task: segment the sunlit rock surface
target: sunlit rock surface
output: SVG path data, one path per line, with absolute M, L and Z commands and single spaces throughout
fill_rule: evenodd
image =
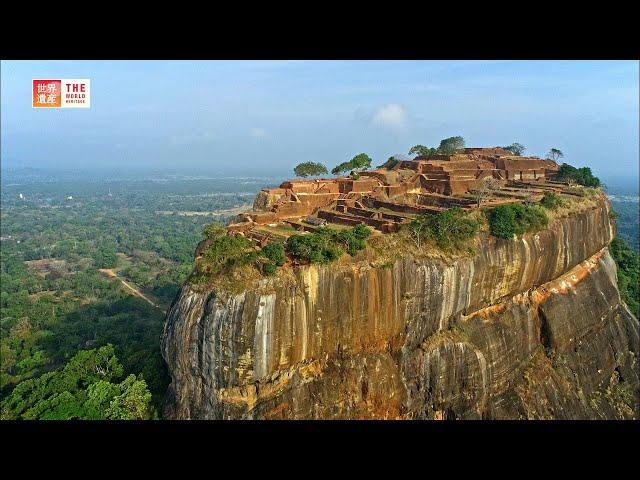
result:
M 234 296 L 214 291 L 196 292 L 186 284 L 168 313 L 161 346 L 173 380 L 167 395 L 165 415 L 177 419 L 412 419 L 508 419 L 529 418 L 586 419 L 639 417 L 638 322 L 619 299 L 614 263 L 606 248 L 615 233 L 609 219 L 609 204 L 603 199 L 597 206 L 555 221 L 548 229 L 510 241 L 486 236 L 475 258 L 463 258 L 450 263 L 404 256 L 389 268 L 374 268 L 365 263 L 299 267 L 290 275 L 264 279 L 260 287 Z

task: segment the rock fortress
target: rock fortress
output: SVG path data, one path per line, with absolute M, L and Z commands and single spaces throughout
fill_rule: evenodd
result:
M 299 231 L 312 231 L 325 224 L 352 226 L 363 223 L 382 233 L 397 232 L 402 225 L 421 213 L 435 213 L 454 206 L 467 210 L 482 207 L 493 207 L 500 204 L 539 200 L 546 191 L 566 191 L 566 184 L 552 181 L 559 168 L 556 162 L 536 157 L 518 156 L 503 148 L 466 148 L 458 154 L 419 156 L 411 160 L 391 159 L 379 168 L 349 176 L 308 180 L 291 180 L 283 182 L 278 188 L 263 189 L 257 196 L 251 212 L 240 214 L 228 227 L 230 232 L 252 238 L 262 246 L 272 239 L 285 236 L 279 226 L 288 225 Z
M 241 214 L 197 245 L 195 276 L 184 285 L 167 314 L 161 349 L 171 376 L 164 416 L 174 419 L 609 419 L 638 418 L 640 382 L 637 366 L 640 345 L 638 322 L 621 298 L 617 286 L 615 264 L 607 248 L 616 234 L 610 204 L 600 189 L 571 186 L 555 161 L 514 155 L 503 148 L 467 148 L 450 155 L 425 155 L 410 160 L 393 157 L 375 170 L 361 171 L 371 160 L 363 154 L 334 168 L 333 173 L 357 170 L 331 179 L 292 180 L 258 192 L 252 211 Z M 441 218 L 447 215 L 432 215 L 456 206 L 474 216 L 476 208 L 489 211 L 542 210 L 534 204 L 546 198 L 557 198 L 563 205 L 535 230 L 494 237 L 486 229 L 473 235 L 474 247 L 455 254 L 430 246 L 411 244 L 402 234 L 424 218 Z M 247 243 L 262 252 L 277 244 L 293 248 L 308 237 L 310 248 L 319 248 L 312 241 L 329 237 L 322 225 L 331 225 L 331 235 L 353 236 L 363 223 L 373 237 L 366 247 L 330 262 L 311 260 L 290 250 L 284 267 L 267 276 L 245 263 L 247 278 L 231 268 L 208 272 L 210 265 L 222 266 L 232 244 L 250 259 Z M 296 173 L 326 172 L 326 167 L 309 162 L 296 167 Z M 526 203 L 529 208 L 502 207 L 515 203 Z

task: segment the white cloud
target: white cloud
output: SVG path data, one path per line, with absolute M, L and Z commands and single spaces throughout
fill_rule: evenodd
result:
M 371 121 L 373 125 L 394 130 L 403 130 L 407 125 L 408 121 L 408 117 L 407 113 L 403 107 L 397 104 L 389 104 L 378 109 L 374 114 Z
M 254 127 L 249 130 L 249 135 L 254 138 L 264 138 L 268 137 L 268 134 L 265 129 L 256 127 Z

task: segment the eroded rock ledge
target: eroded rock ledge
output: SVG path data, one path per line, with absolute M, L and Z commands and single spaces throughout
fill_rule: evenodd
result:
M 604 199 L 596 206 L 557 220 L 546 230 L 509 241 L 486 237 L 477 256 L 449 263 L 405 255 L 388 268 L 374 268 L 366 264 L 297 267 L 290 277 L 264 280 L 260 288 L 234 295 L 213 291 L 197 292 L 185 285 L 168 314 L 161 345 L 173 379 L 167 396 L 166 415 L 171 418 L 629 418 L 638 415 L 638 323 L 621 301 L 616 286 L 615 266 L 606 248 L 615 233 L 609 219 L 609 205 Z

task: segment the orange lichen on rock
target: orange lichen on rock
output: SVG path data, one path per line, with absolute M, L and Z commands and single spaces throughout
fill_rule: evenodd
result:
M 461 320 L 463 321 L 474 318 L 481 318 L 487 320 L 498 316 L 505 311 L 508 305 L 508 302 L 501 302 L 484 308 L 473 312 L 469 315 L 461 314 Z
M 538 304 L 543 302 L 553 294 L 566 294 L 569 290 L 574 291 L 577 285 L 588 277 L 593 270 L 598 267 L 601 259 L 605 252 L 605 248 L 574 267 L 563 275 L 552 281 L 540 286 L 531 293 L 531 297 L 534 303 Z
M 575 266 L 567 272 L 555 279 L 526 292 L 519 293 L 500 302 L 496 303 L 475 311 L 467 315 L 461 314 L 461 320 L 465 321 L 477 318 L 488 320 L 499 317 L 511 304 L 522 304 L 534 309 L 553 295 L 560 294 L 565 294 L 570 291 L 575 291 L 576 286 L 581 282 L 588 278 L 594 269 L 598 268 L 606 249 L 602 249 L 587 259 Z

